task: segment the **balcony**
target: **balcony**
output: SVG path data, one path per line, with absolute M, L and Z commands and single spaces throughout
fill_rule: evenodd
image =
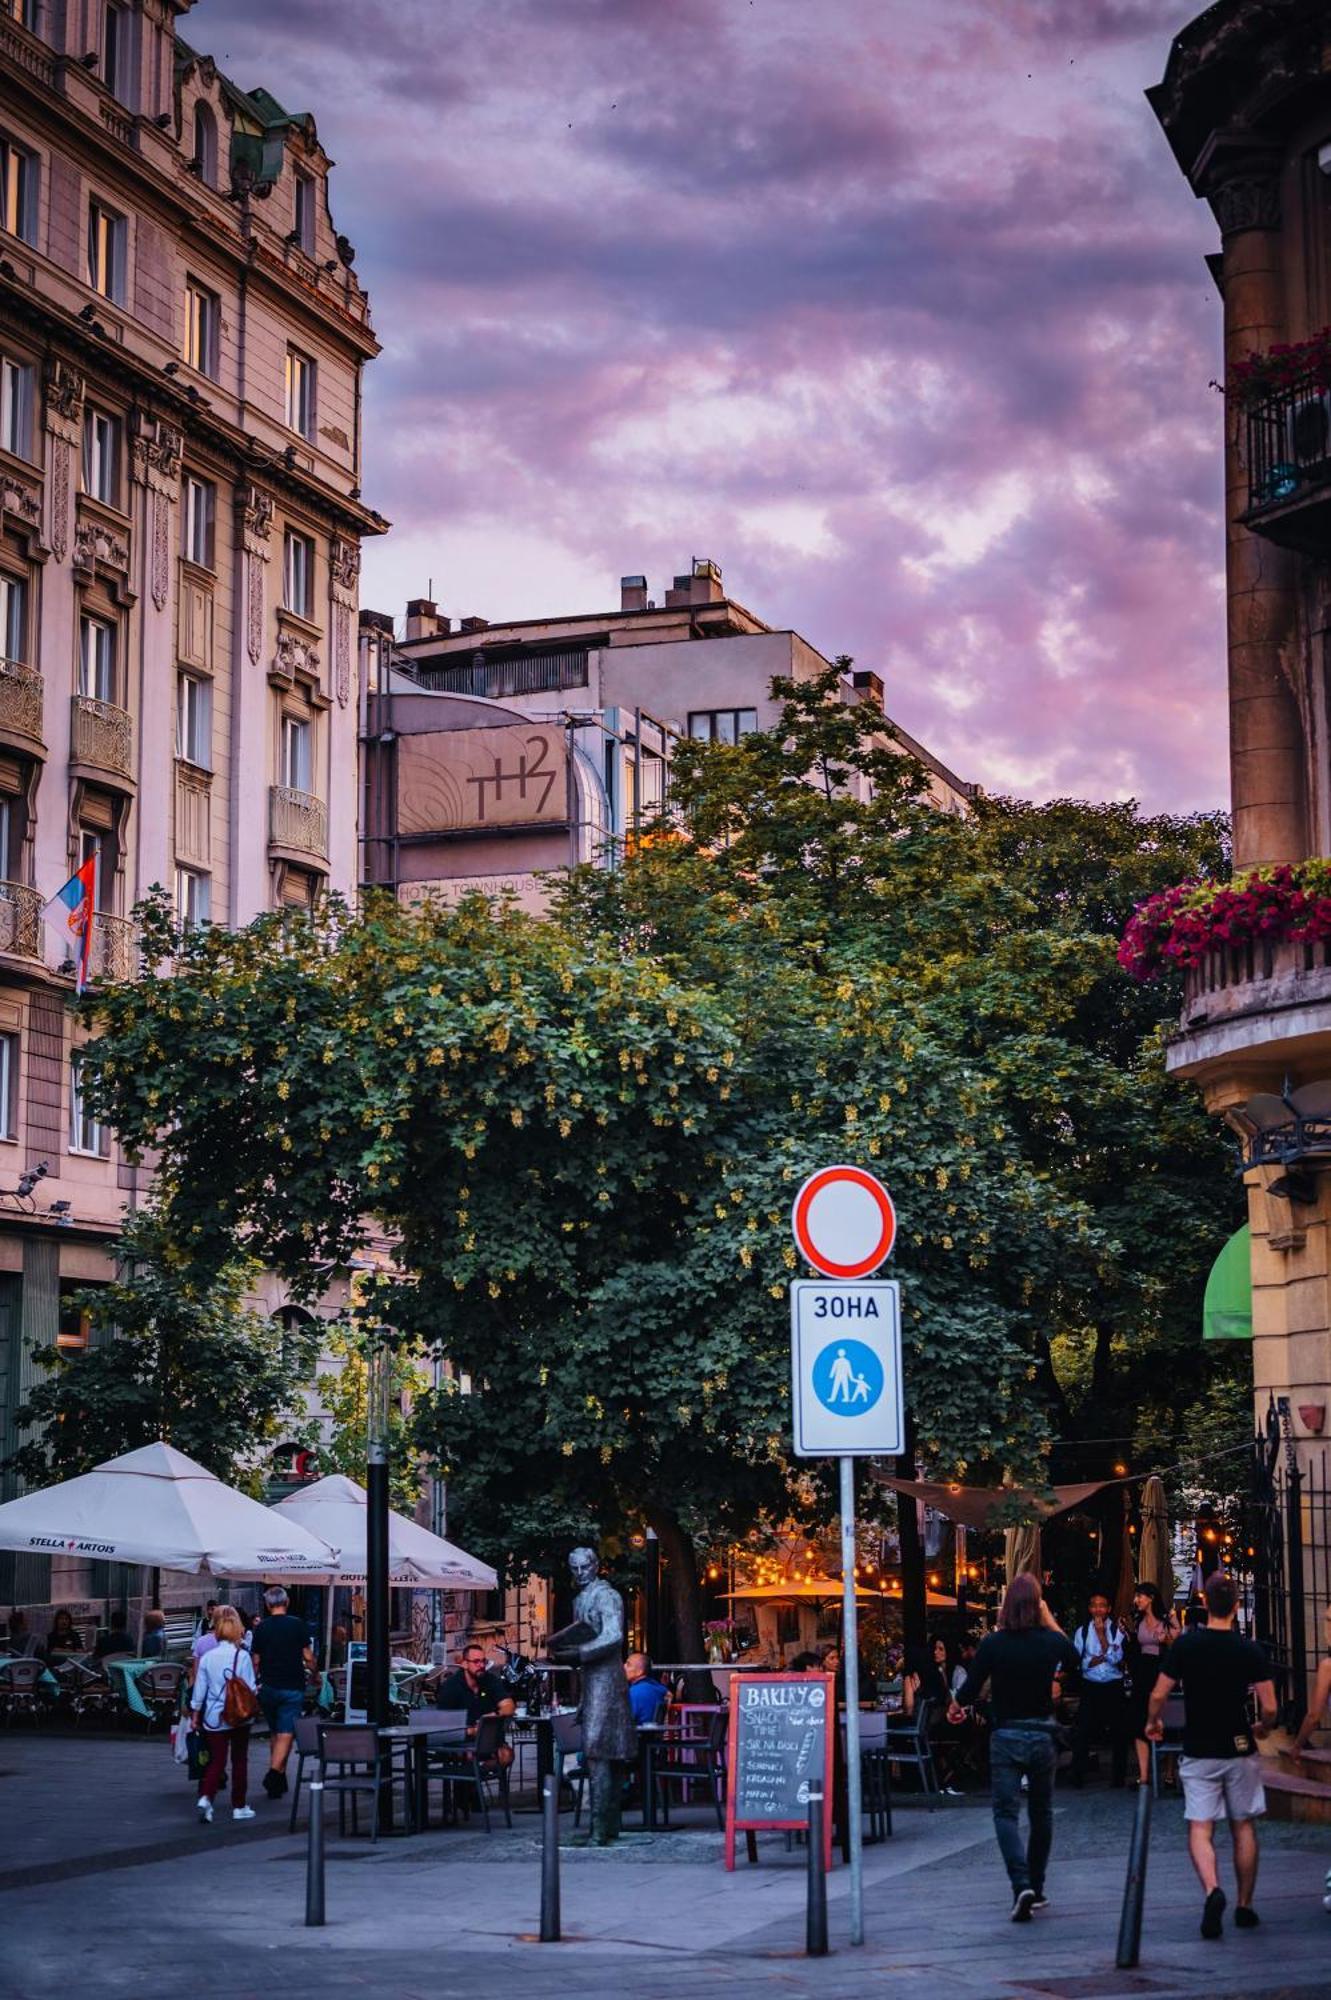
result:
M 1304 552 L 1324 552 L 1331 543 L 1331 389 L 1322 386 L 1325 371 L 1318 371 L 1274 391 L 1246 410 L 1246 431 L 1249 490 L 1243 521 L 1251 530 L 1280 545 Z
M 289 855 L 326 860 L 328 843 L 326 802 L 295 787 L 270 786 L 269 847 Z
M 1286 1070 L 1297 1072 L 1313 1061 L 1319 1066 L 1331 1060 L 1331 942 L 1258 941 L 1216 949 L 1186 971 L 1184 1007 L 1179 1031 L 1168 1045 L 1166 1061 L 1170 1073 L 1222 1088 L 1227 1079 L 1242 1079 L 1243 1095 L 1260 1080 L 1275 1088 Z
M 135 926 L 131 920 L 98 911 L 94 916 L 89 959 L 89 978 L 93 981 L 118 981 L 134 978 L 137 968 Z
M 0 881 L 0 955 L 38 963 L 42 963 L 42 898 L 36 890 L 26 885 Z
M 0 738 L 21 749 L 42 748 L 44 682 L 40 671 L 19 662 L 0 658 Z
M 491 659 L 480 653 L 473 659 L 460 664 L 422 663 L 415 673 L 420 686 L 429 690 L 499 699 L 585 687 L 589 681 L 589 654 L 585 649 L 548 652 L 534 652 L 515 657 Z
M 79 693 L 72 697 L 71 735 L 71 764 L 87 767 L 102 774 L 132 781 L 134 773 L 134 724 L 129 713 L 116 705 Z

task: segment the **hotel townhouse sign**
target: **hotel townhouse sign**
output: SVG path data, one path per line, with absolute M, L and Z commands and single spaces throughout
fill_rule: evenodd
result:
M 454 731 L 439 731 L 399 737 L 397 745 L 397 812 L 399 836 L 426 835 L 437 832 L 565 823 L 567 816 L 567 751 L 564 731 L 559 725 L 524 723 Z

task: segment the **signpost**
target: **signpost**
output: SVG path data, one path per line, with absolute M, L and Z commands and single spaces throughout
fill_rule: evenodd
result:
M 887 1188 L 864 1169 L 838 1164 L 815 1172 L 800 1187 L 791 1210 L 795 1246 L 824 1281 L 797 1280 L 791 1285 L 793 1449 L 798 1456 L 835 1456 L 839 1458 L 851 1936 L 853 1946 L 863 1943 L 862 1818 L 859 1710 L 854 1464 L 857 1455 L 898 1455 L 904 1448 L 904 1403 L 902 1377 L 899 1285 L 872 1277 L 891 1253 L 896 1234 L 896 1214 Z

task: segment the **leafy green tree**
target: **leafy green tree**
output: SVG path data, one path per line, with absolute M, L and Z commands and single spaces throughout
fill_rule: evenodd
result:
M 321 1476 L 340 1472 L 364 1486 L 367 1457 L 370 1354 L 368 1341 L 353 1325 L 337 1324 L 325 1338 L 325 1350 L 335 1369 L 321 1374 L 317 1381 L 318 1398 L 331 1427 L 314 1454 Z M 413 1517 L 420 1495 L 421 1467 L 409 1437 L 410 1402 L 427 1388 L 429 1377 L 410 1353 L 397 1346 L 390 1357 L 389 1408 L 390 1495 L 393 1508 Z
M 16 1426 L 30 1434 L 6 1463 L 32 1485 L 75 1476 L 110 1458 L 162 1438 L 227 1481 L 260 1491 L 267 1448 L 292 1434 L 293 1415 L 317 1355 L 311 1339 L 248 1307 L 245 1293 L 258 1272 L 243 1261 L 232 1258 L 202 1282 L 197 1281 L 160 1210 L 142 1210 L 128 1218 L 117 1248 L 116 1282 L 88 1289 L 75 1301 L 89 1317 L 92 1335 L 88 1348 L 70 1353 L 51 1346 L 36 1356 L 47 1372 L 17 1412 Z

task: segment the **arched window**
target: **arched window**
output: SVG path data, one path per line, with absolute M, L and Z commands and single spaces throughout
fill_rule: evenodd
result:
M 209 105 L 199 99 L 194 108 L 193 133 L 194 150 L 192 163 L 204 183 L 211 187 L 217 187 L 217 127 L 214 115 Z

